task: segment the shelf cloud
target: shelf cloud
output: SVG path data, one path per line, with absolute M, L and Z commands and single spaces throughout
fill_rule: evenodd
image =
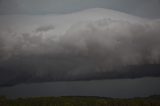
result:
M 85 11 L 69 14 L 57 16 L 52 16 L 48 15 L 44 17 L 26 16 L 12 16 L 17 18 L 22 17 L 27 17 L 26 21 L 20 20 L 14 20 L 15 24 L 11 23 L 5 23 L 0 28 L 0 86 L 10 86 L 23 83 L 45 82 L 56 81 L 63 81 L 86 80 L 108 79 L 127 78 L 152 77 L 160 77 L 160 19 L 154 20 L 144 19 L 115 11 L 111 10 L 99 9 L 91 9 Z M 1 16 L 1 22 L 5 18 Z

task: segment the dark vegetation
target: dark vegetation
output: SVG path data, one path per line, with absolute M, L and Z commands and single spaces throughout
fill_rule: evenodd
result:
M 137 97 L 137 98 L 128 99 L 124 99 L 100 97 L 94 97 L 90 96 L 86 97 L 80 96 L 71 96 L 53 97 L 35 97 L 25 98 L 9 99 L 4 96 L 1 96 L 0 99 L 0 106 L 160 106 L 160 95 L 153 95 L 153 96 L 141 98 Z

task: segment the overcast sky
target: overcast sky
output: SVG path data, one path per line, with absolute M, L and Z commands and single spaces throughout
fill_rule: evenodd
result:
M 142 97 L 146 97 L 150 95 L 160 94 L 160 86 L 159 84 L 160 78 L 142 78 L 140 79 L 124 79 L 118 80 L 120 79 L 114 80 L 105 80 L 89 81 L 85 81 L 61 82 L 47 83 L 27 84 L 23 84 L 11 87 L 7 87 L 1 88 L 0 86 L 0 95 L 5 95 L 12 98 L 18 97 L 22 97 L 41 96 L 86 96 L 97 96 L 106 97 L 123 98 Z
M 107 8 L 125 12 L 135 15 L 152 18 L 159 18 L 160 16 L 160 0 L 0 0 L 0 14 L 44 14 L 53 13 L 60 14 L 73 12 L 90 8 Z

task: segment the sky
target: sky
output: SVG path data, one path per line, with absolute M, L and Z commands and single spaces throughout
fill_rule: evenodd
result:
M 99 96 L 122 97 L 126 97 L 145 96 L 155 94 L 160 94 L 158 83 L 160 82 L 160 34 L 160 0 L 78 0 L 0 0 L 0 78 L 0 95 L 6 95 L 10 97 L 25 96 L 48 96 L 52 92 L 53 96 L 70 95 L 78 95 L 82 94 L 86 96 Z M 42 91 L 34 93 L 38 86 Z M 128 93 L 125 92 L 128 88 Z M 94 87 L 91 91 L 90 89 Z
M 153 95 L 160 94 L 160 86 L 159 84 L 160 78 L 142 78 L 138 79 L 125 79 L 103 80 L 83 81 L 63 82 L 57 82 L 51 83 L 53 82 L 47 83 L 25 84 L 17 85 L 18 86 L 0 88 L 0 94 L 2 95 L 6 95 L 10 98 L 27 97 L 36 96 L 97 96 L 104 97 L 123 98 L 143 97 L 146 97 L 150 95 Z
M 48 13 L 52 14 L 52 13 L 56 14 L 60 14 L 73 12 L 82 10 L 90 8 L 105 8 L 112 9 L 120 11 L 129 13 L 135 15 L 152 18 L 159 18 L 160 16 L 160 12 L 159 14 L 160 8 L 160 1 L 158 0 L 117 0 L 75 0 L 35 0 L 0 0 L 0 14 L 50 14 Z

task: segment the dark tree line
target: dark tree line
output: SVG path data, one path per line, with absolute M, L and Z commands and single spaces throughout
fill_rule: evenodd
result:
M 111 98 L 93 97 L 84 97 L 76 96 L 72 97 L 68 96 L 62 97 L 35 97 L 25 98 L 9 99 L 5 98 L 7 97 L 1 96 L 0 99 L 0 106 L 160 106 L 160 96 L 153 96 L 145 98 L 141 98 L 123 99 L 115 99 Z

